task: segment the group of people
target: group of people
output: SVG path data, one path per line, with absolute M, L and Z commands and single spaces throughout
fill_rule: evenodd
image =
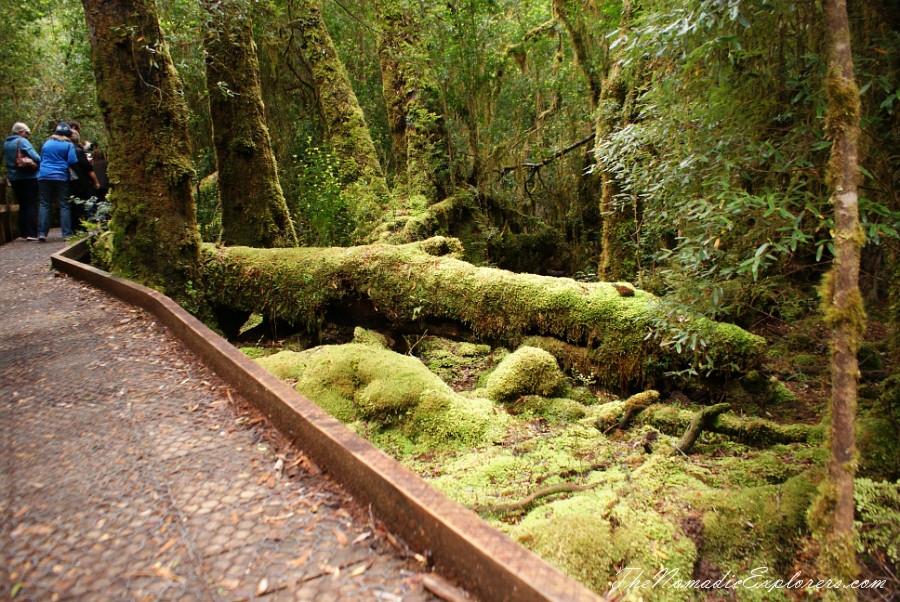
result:
M 19 234 L 24 240 L 45 242 L 49 233 L 52 202 L 57 199 L 60 211 L 60 224 L 63 238 L 71 236 L 83 217 L 87 217 L 84 204 L 78 203 L 74 199 L 85 201 L 94 198 L 103 201 L 109 188 L 106 172 L 107 161 L 102 151 L 95 148 L 90 156 L 80 137 L 80 124 L 76 121 L 58 123 L 53 134 L 44 142 L 39 155 L 29 140 L 32 131 L 25 123 L 15 122 L 3 146 L 8 178 L 19 205 Z M 22 160 L 26 157 L 32 161 Z

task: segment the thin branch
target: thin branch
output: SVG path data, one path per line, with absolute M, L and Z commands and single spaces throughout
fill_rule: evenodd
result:
M 506 504 L 479 506 L 476 510 L 480 512 L 485 512 L 497 514 L 509 514 L 518 511 L 525 510 L 540 498 L 559 493 L 585 491 L 596 487 L 601 483 L 597 483 L 586 485 L 579 485 L 572 483 L 559 483 L 536 491 L 520 501 Z
M 534 172 L 545 166 L 560 157 L 594 140 L 596 133 L 591 133 L 586 137 L 555 153 L 537 163 L 525 163 L 514 166 L 503 167 L 501 170 L 501 176 L 505 176 L 509 172 L 514 171 L 518 169 L 527 168 L 530 172 Z
M 364 27 L 369 30 L 378 35 L 381 35 L 383 32 L 373 27 L 360 18 L 351 13 L 343 4 L 340 0 L 331 0 L 340 8 L 352 19 L 360 23 Z

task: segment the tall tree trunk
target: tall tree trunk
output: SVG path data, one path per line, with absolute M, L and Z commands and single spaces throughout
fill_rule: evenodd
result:
M 396 161 L 395 191 L 408 198 L 418 196 L 423 198 L 429 206 L 447 197 L 449 185 L 447 181 L 449 170 L 445 148 L 443 118 L 438 103 L 438 94 L 426 58 L 420 48 L 421 43 L 414 18 L 399 0 L 383 0 L 377 7 L 381 28 L 378 41 L 384 96 L 391 128 L 393 153 Z
M 585 14 L 586 4 L 583 0 L 552 0 L 552 8 L 554 16 L 564 24 L 573 44 L 577 63 L 585 77 L 590 96 L 590 104 L 592 109 L 596 109 L 599 103 L 603 87 L 602 83 L 606 69 L 605 46 L 591 34 Z
M 623 202 L 620 197 L 621 189 L 614 175 L 605 170 L 601 170 L 602 187 L 600 203 L 600 209 L 603 217 L 601 258 L 598 274 L 601 280 L 611 281 L 628 280 L 634 279 L 638 271 L 637 261 L 640 207 L 634 202 Z M 627 122 L 629 86 L 623 73 L 620 62 L 616 61 L 611 67 L 609 76 L 605 79 L 595 125 L 596 142 L 604 141 L 614 129 L 621 127 Z M 623 7 L 623 26 L 630 18 L 630 12 Z M 596 165 L 602 164 L 599 157 Z
M 857 187 L 858 169 L 858 140 L 860 132 L 860 102 L 853 69 L 849 25 L 845 0 L 824 0 L 827 32 L 828 72 L 825 82 L 828 107 L 826 118 L 827 133 L 833 142 L 828 177 L 832 192 L 831 201 L 834 206 L 834 266 L 823 291 L 826 319 L 833 330 L 831 363 L 832 381 L 831 420 L 828 441 L 830 456 L 827 475 L 813 516 L 813 527 L 819 537 L 821 547 L 819 566 L 823 577 L 852 581 L 857 573 L 853 491 L 856 465 L 855 419 L 859 370 L 856 355 L 865 326 L 863 302 L 858 286 L 860 257 L 864 236 L 859 223 Z M 856 600 L 855 590 L 829 590 L 828 594 L 836 599 Z
M 391 144 L 394 169 L 393 192 L 405 196 L 407 188 L 407 139 L 406 116 L 406 92 L 407 86 L 406 75 L 400 60 L 400 52 L 401 38 L 391 30 L 399 28 L 394 19 L 403 19 L 404 15 L 389 15 L 381 8 L 381 28 L 377 42 L 382 80 L 382 91 L 386 106 L 387 117 L 391 135 Z
M 342 184 L 360 184 L 368 188 L 375 196 L 382 209 L 386 208 L 389 196 L 385 178 L 362 110 L 322 17 L 319 0 L 299 0 L 296 5 L 301 16 L 289 24 L 299 36 L 303 60 L 312 76 L 319 105 L 332 149 L 341 162 L 340 171 Z
M 621 127 L 626 119 L 627 108 L 628 84 L 619 60 L 611 64 L 604 45 L 590 32 L 589 23 L 592 17 L 586 13 L 589 9 L 589 4 L 583 0 L 553 0 L 554 15 L 565 25 L 574 46 L 576 59 L 588 85 L 591 107 L 595 115 L 595 142 L 599 145 L 614 128 Z M 603 221 L 601 259 L 597 274 L 602 280 L 613 281 L 634 279 L 638 269 L 635 238 L 639 231 L 638 218 L 640 208 L 631 203 L 622 203 L 618 197 L 620 190 L 614 176 L 602 169 L 602 162 L 599 158 L 596 163 L 601 181 L 601 194 L 599 203 Z M 632 6 L 630 0 L 624 0 L 622 8 L 621 26 L 623 33 L 631 18 Z
M 218 175 L 219 198 L 222 208 L 223 244 L 263 247 L 292 247 L 297 245 L 297 239 L 280 184 L 265 117 L 259 77 L 259 69 L 248 6 L 241 0 L 201 0 L 210 18 L 210 30 L 204 38 L 206 53 L 206 75 Z
M 160 29 L 154 0 L 83 0 L 90 41 L 99 104 L 109 136 L 110 180 L 115 183 L 110 199 L 114 207 L 110 227 L 112 237 L 111 267 L 115 271 L 179 296 L 191 280 L 196 281 L 199 243 L 191 185 L 193 173 L 188 144 L 186 107 L 182 98 L 180 81 L 172 63 Z

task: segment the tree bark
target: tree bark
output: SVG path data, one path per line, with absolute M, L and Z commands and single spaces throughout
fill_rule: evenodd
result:
M 449 187 L 449 170 L 444 133 L 443 117 L 437 102 L 437 87 L 433 80 L 427 58 L 420 48 L 419 29 L 408 7 L 404 7 L 399 0 L 383 0 L 377 7 L 381 27 L 378 39 L 378 48 L 381 67 L 383 90 L 392 136 L 392 150 L 396 164 L 394 191 L 404 197 L 422 196 L 429 206 L 447 197 Z
M 695 414 L 688 428 L 676 446 L 679 451 L 685 454 L 689 454 L 697 440 L 704 430 L 708 430 L 709 427 L 716 418 L 730 408 L 730 404 L 726 403 L 722 403 L 704 408 Z
M 826 38 L 828 57 L 828 73 L 825 80 L 827 101 L 826 132 L 832 143 L 828 180 L 832 190 L 831 201 L 834 206 L 834 266 L 823 290 L 826 320 L 832 329 L 832 347 L 831 362 L 832 380 L 831 419 L 828 441 L 830 452 L 828 470 L 812 520 L 821 545 L 819 567 L 823 577 L 852 581 L 857 573 L 853 491 L 856 468 L 855 421 L 859 372 L 856 354 L 865 328 L 865 315 L 859 287 L 860 256 L 864 238 L 859 221 L 857 185 L 858 171 L 858 141 L 860 133 L 860 101 L 854 75 L 846 0 L 825 0 Z M 829 590 L 827 595 L 841 600 L 856 600 L 855 590 Z
M 603 218 L 601 259 L 597 276 L 606 281 L 632 280 L 637 276 L 639 266 L 637 257 L 640 232 L 639 220 L 641 209 L 636 201 L 623 202 L 620 197 L 621 189 L 614 175 L 602 168 L 602 158 L 597 154 L 596 164 L 600 169 L 602 184 L 600 207 Z M 628 98 L 630 94 L 629 85 L 620 60 L 614 60 L 603 84 L 595 125 L 596 142 L 606 140 L 613 131 L 627 124 L 629 108 Z M 632 17 L 630 0 L 623 1 L 620 37 L 628 37 L 627 26 Z
M 404 329 L 413 324 L 421 331 L 433 325 L 449 332 L 456 323 L 459 332 L 470 332 L 479 340 L 517 347 L 527 335 L 545 335 L 591 349 L 589 366 L 585 366 L 585 373 L 593 372 L 598 383 L 622 389 L 652 384 L 670 370 L 692 360 L 662 345 L 662 339 L 645 337 L 656 318 L 651 294 L 636 290 L 633 296 L 620 296 L 613 285 L 605 283 L 584 284 L 572 280 L 475 267 L 446 254 L 462 250 L 457 240 L 437 238 L 405 245 L 373 245 L 345 248 L 274 249 L 220 248 L 205 246 L 204 275 L 212 302 L 237 310 L 249 311 L 315 330 L 324 322 L 329 311 L 367 319 L 371 328 L 378 319 L 382 327 Z M 734 326 L 697 318 L 693 326 L 708 332 L 706 351 L 725 372 L 732 363 L 742 371 L 756 363 L 765 341 Z
M 574 46 L 576 59 L 588 85 L 590 105 L 595 115 L 595 140 L 597 144 L 606 139 L 611 131 L 626 122 L 628 86 L 620 61 L 610 62 L 606 47 L 591 31 L 589 26 L 588 5 L 578 0 L 553 0 L 553 14 L 565 25 Z M 601 194 L 599 202 L 603 222 L 601 257 L 597 275 L 604 281 L 633 280 L 638 270 L 636 237 L 639 233 L 638 219 L 640 210 L 634 203 L 622 203 L 619 197 L 620 190 L 614 176 L 603 170 L 602 161 L 599 157 L 595 160 L 596 171 L 601 179 Z M 625 32 L 632 13 L 631 3 L 626 0 L 622 5 L 621 32 Z
M 358 183 L 370 189 L 377 197 L 376 203 L 386 206 L 388 198 L 387 185 L 368 126 L 343 64 L 340 59 L 322 16 L 319 0 L 299 0 L 297 6 L 301 17 L 290 23 L 290 27 L 299 35 L 302 57 L 311 74 L 330 144 L 336 156 L 341 159 L 340 172 L 342 183 L 346 185 Z
M 206 54 L 206 76 L 217 166 L 219 199 L 222 207 L 222 240 L 223 244 L 263 247 L 292 247 L 297 245 L 297 239 L 278 178 L 275 160 L 266 123 L 259 76 L 259 69 L 248 6 L 240 0 L 201 0 L 210 18 L 210 28 L 204 39 Z
M 180 298 L 191 282 L 196 282 L 199 241 L 191 183 L 193 173 L 188 143 L 186 107 L 182 98 L 180 81 L 171 60 L 159 26 L 155 2 L 151 0 L 83 0 L 90 41 L 99 105 L 109 136 L 109 176 L 115 187 L 110 196 L 113 208 L 110 230 L 112 237 L 111 269 Z

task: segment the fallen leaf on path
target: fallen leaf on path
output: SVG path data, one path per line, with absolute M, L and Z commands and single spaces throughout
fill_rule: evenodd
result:
M 339 544 L 343 547 L 348 544 L 348 539 L 346 535 L 341 531 L 334 527 L 332 530 Z
M 172 538 L 161 546 L 157 554 L 158 555 L 164 553 L 174 546 L 177 542 L 177 538 Z
M 350 573 L 350 576 L 353 577 L 359 576 L 366 572 L 374 563 L 374 557 L 367 562 L 361 565 L 355 569 Z
M 355 538 L 352 543 L 355 545 L 360 543 L 364 541 L 372 535 L 371 531 L 366 531 Z
M 309 550 L 298 558 L 287 563 L 289 567 L 295 568 L 301 566 L 306 563 L 309 559 L 311 555 L 311 550 Z
M 185 579 L 174 573 L 171 568 L 162 566 L 161 563 L 157 562 L 145 571 L 141 571 L 135 574 L 141 576 L 156 576 L 180 583 L 184 583 Z

